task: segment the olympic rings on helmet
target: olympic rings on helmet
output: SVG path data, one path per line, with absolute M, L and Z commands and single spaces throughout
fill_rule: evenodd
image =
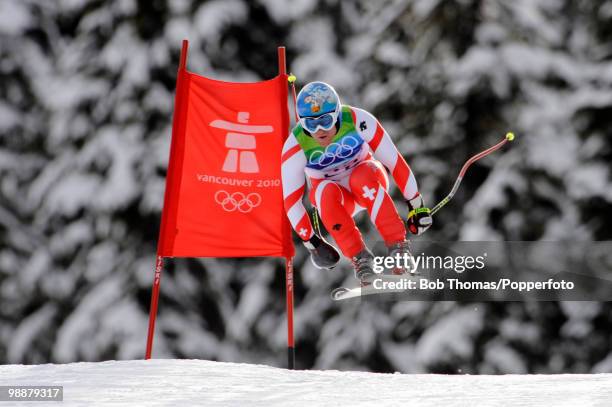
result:
M 341 139 L 340 143 L 334 142 L 327 146 L 324 151 L 315 151 L 310 155 L 309 162 L 311 165 L 326 166 L 332 164 L 337 159 L 343 159 L 352 156 L 356 148 L 360 145 L 358 139 L 352 136 L 347 136 Z
M 225 211 L 230 212 L 237 211 L 244 213 L 248 213 L 261 204 L 262 198 L 258 193 L 250 193 L 246 195 L 241 192 L 235 192 L 231 194 L 223 190 L 218 190 L 215 194 L 214 198 L 216 203 L 218 203 Z

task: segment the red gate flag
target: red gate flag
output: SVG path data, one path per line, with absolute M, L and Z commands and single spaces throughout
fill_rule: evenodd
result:
M 282 146 L 289 130 L 289 116 L 287 104 L 287 75 L 283 73 L 271 80 L 253 83 L 237 83 L 217 81 L 180 69 L 177 88 L 173 134 L 159 244 L 159 255 L 165 257 L 245 257 L 260 256 L 291 257 L 294 253 L 289 222 L 284 211 L 280 171 Z
M 243 257 L 260 256 L 285 257 L 288 367 L 293 370 L 295 346 L 293 331 L 293 263 L 294 248 L 291 237 L 292 230 L 285 212 L 281 184 L 281 150 L 289 130 L 287 79 L 284 47 L 278 47 L 279 76 L 271 80 L 255 83 L 232 83 L 213 80 L 188 72 L 186 68 L 188 41 L 183 40 L 178 72 L 170 153 L 152 293 L 145 359 L 151 359 L 162 269 L 164 257 Z

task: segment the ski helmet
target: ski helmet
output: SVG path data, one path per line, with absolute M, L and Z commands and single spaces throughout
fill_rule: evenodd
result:
M 296 103 L 300 124 L 309 132 L 313 133 L 320 129 L 327 130 L 331 129 L 336 124 L 340 111 L 340 101 L 338 95 L 332 86 L 323 82 L 310 82 L 303 87 L 298 94 Z

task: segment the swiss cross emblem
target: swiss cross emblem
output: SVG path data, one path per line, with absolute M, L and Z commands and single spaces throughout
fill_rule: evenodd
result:
M 367 186 L 363 186 L 363 188 L 362 188 L 364 192 L 362 196 L 371 200 L 373 200 L 375 199 L 375 195 L 376 189 L 372 188 L 368 188 Z

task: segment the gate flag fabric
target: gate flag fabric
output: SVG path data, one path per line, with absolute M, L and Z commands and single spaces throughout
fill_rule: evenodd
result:
M 260 256 L 291 257 L 294 253 L 290 227 L 283 208 L 280 168 L 280 150 L 288 133 L 287 82 L 286 73 L 269 80 L 253 83 L 236 83 L 214 80 L 180 69 L 178 82 L 175 123 L 160 236 L 160 255 L 164 257 L 245 257 Z

